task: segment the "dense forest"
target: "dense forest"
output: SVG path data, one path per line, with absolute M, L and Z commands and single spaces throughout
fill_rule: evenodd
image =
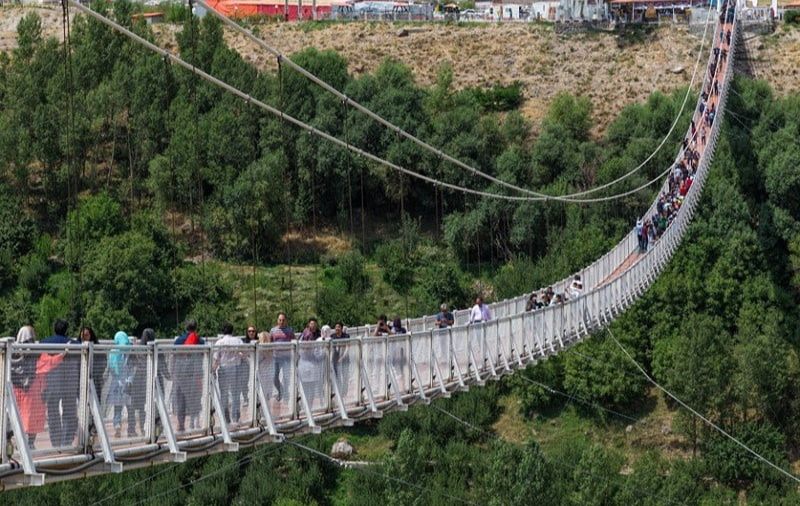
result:
M 488 298 L 518 294 L 526 286 L 539 286 L 593 260 L 628 230 L 652 195 L 647 192 L 601 205 L 569 206 L 558 203 L 517 203 L 467 197 L 394 173 L 305 134 L 168 64 L 95 22 L 77 16 L 72 25 L 69 58 L 55 40 L 42 40 L 40 20 L 32 13 L 19 24 L 19 47 L 0 61 L 0 135 L 3 194 L 3 249 L 0 259 L 0 331 L 11 335 L 22 321 L 33 319 L 44 333 L 54 317 L 69 314 L 72 323 L 87 322 L 107 336 L 120 327 L 138 330 L 148 326 L 170 333 L 187 315 L 202 314 L 206 331 L 213 334 L 222 318 L 244 319 L 227 305 L 234 289 L 210 259 L 246 265 L 323 263 L 313 308 L 323 319 L 339 318 L 352 323 L 371 321 L 383 310 L 362 273 L 365 260 L 392 267 L 381 276 L 405 302 L 402 316 L 434 312 L 443 300 L 462 307 L 473 294 L 472 279 L 501 276 Z M 648 155 L 668 130 L 685 93 L 654 94 L 646 104 L 629 107 L 600 140 L 591 138 L 591 106 L 587 99 L 560 96 L 535 136 L 517 110 L 522 95 L 516 85 L 452 91 L 450 69 L 443 65 L 437 84 L 429 90 L 416 85 L 408 68 L 386 60 L 375 73 L 353 78 L 338 54 L 308 49 L 292 58 L 356 100 L 453 155 L 516 184 L 554 193 L 583 189 L 619 176 Z M 220 24 L 209 16 L 198 22 L 189 21 L 177 35 L 181 56 L 260 99 L 360 147 L 444 181 L 485 190 L 485 183 L 423 152 L 371 120 L 351 110 L 292 70 L 261 74 L 225 45 Z M 342 257 L 286 238 L 328 230 L 346 237 L 354 253 Z M 632 188 L 663 170 L 673 153 L 662 149 L 650 165 L 627 182 Z M 152 39 L 146 24 L 131 25 L 131 4 L 114 1 L 114 18 Z M 297 324 L 309 315 L 289 313 Z M 687 114 L 676 132 L 688 125 Z
M 408 314 L 431 313 L 441 300 L 463 306 L 479 288 L 496 299 L 543 286 L 598 257 L 626 232 L 654 194 L 647 192 L 603 204 L 510 204 L 453 194 L 386 171 L 296 131 L 133 46 L 100 25 L 79 17 L 73 21 L 69 59 L 57 41 L 42 39 L 39 19 L 28 15 L 19 26 L 19 48 L 0 58 L 0 331 L 9 335 L 28 321 L 44 336 L 55 317 L 93 325 L 105 337 L 118 328 L 137 330 L 149 325 L 169 334 L 186 315 L 195 315 L 209 335 L 224 318 L 243 325 L 247 318 L 236 304 L 238 286 L 226 274 L 231 269 L 290 263 L 316 266 L 313 311 L 325 320 L 368 321 L 382 310 L 376 278 L 392 289 Z M 791 482 L 656 393 L 604 333 L 579 346 L 500 382 L 354 428 L 301 438 L 301 443 L 326 453 L 339 436 L 350 438 L 367 468 L 348 471 L 290 444 L 264 446 L 231 454 L 4 494 L 6 501 L 23 504 L 74 504 L 104 500 L 132 504 L 150 499 L 167 504 L 437 504 L 740 504 L 797 504 L 800 496 Z M 659 382 L 720 426 L 786 469 L 797 469 L 800 369 L 797 301 L 800 295 L 800 96 L 776 97 L 766 83 L 737 78 L 701 207 L 682 247 L 648 294 L 611 327 L 615 335 Z M 433 88 L 421 88 L 404 66 L 388 60 L 374 74 L 352 77 L 338 54 L 308 49 L 292 58 L 357 100 L 432 143 L 508 181 L 555 194 L 613 180 L 645 158 L 668 131 L 686 90 L 654 95 L 645 103 L 627 107 L 599 140 L 591 136 L 591 105 L 583 98 L 560 96 L 536 132 L 516 111 L 522 97 L 514 86 L 452 91 L 446 66 Z M 485 186 L 351 111 L 292 72 L 259 73 L 225 45 L 220 26 L 209 17 L 187 23 L 177 36 L 181 55 L 203 69 L 350 142 L 442 180 L 478 188 Z M 310 235 L 327 230 L 347 237 L 351 249 L 336 254 L 290 242 L 290 234 Z M 623 187 L 639 185 L 668 166 L 675 151 L 666 149 Z M 131 24 L 131 4 L 114 2 L 113 17 L 152 39 L 146 24 Z M 512 434 L 500 425 L 513 411 L 522 427 Z M 643 429 L 654 421 L 667 427 L 653 435 Z M 437 405 L 473 425 L 465 425 L 435 409 Z M 689 119 L 685 114 L 676 131 L 684 131 Z M 296 323 L 309 315 L 291 314 Z

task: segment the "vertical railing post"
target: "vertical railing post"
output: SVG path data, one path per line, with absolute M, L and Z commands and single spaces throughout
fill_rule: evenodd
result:
M 148 345 L 145 349 L 147 350 L 147 355 L 145 355 L 145 360 L 147 371 L 147 380 L 145 383 L 144 397 L 145 415 L 144 423 L 145 431 L 144 435 L 148 441 L 153 442 L 155 415 L 153 399 L 153 385 L 156 381 L 156 368 L 153 359 L 153 347 Z M 103 393 L 97 392 L 98 397 Z
M 212 380 L 213 373 L 212 369 L 213 361 L 213 345 L 206 343 L 203 356 L 206 378 L 206 386 L 205 409 L 203 409 L 202 418 L 204 428 L 208 429 L 208 433 L 211 433 L 211 411 L 214 404 L 213 397 L 212 397 L 215 384 Z M 219 418 L 224 421 L 224 413 L 220 413 Z
M 145 391 L 146 421 L 146 434 L 148 440 L 151 444 L 156 442 L 157 438 L 155 432 L 155 421 L 157 409 L 155 403 L 155 389 L 154 385 L 160 372 L 158 369 L 155 342 L 147 343 L 147 375 Z M 99 397 L 101 392 L 97 392 Z
M 355 384 L 358 392 L 359 392 L 357 404 L 360 406 L 364 404 L 364 396 L 362 393 L 362 371 L 364 367 L 363 356 L 363 344 L 361 339 L 353 339 L 352 336 L 350 341 L 356 343 L 356 372 L 355 370 L 356 380 Z
M 316 343 L 316 345 L 323 346 L 325 351 L 324 356 L 324 374 L 326 379 L 323 383 L 323 393 L 325 401 L 324 405 L 326 414 L 334 411 L 334 405 L 332 401 L 332 393 L 335 389 L 331 386 L 332 382 L 336 381 L 332 366 L 332 341 L 328 340 L 321 343 Z
M 7 435 L 8 433 L 6 428 L 7 422 L 6 389 L 6 385 L 10 378 L 10 368 L 9 364 L 10 360 L 9 352 L 10 348 L 10 343 L 6 342 L 0 342 L 0 463 L 4 464 L 8 462 L 7 452 L 1 450 L 6 448 L 7 442 Z
M 78 446 L 83 448 L 84 452 L 88 454 L 90 442 L 88 435 L 91 417 L 89 415 L 89 391 L 88 387 L 92 363 L 93 349 L 93 343 L 88 342 L 83 344 L 81 351 L 81 362 L 79 376 L 78 422 L 77 433 Z
M 284 374 L 284 378 L 288 378 L 289 382 L 289 398 L 291 401 L 291 419 L 299 419 L 298 397 L 297 380 L 299 372 L 298 371 L 299 360 L 298 345 L 296 341 L 291 344 L 290 353 L 291 353 L 290 370 Z

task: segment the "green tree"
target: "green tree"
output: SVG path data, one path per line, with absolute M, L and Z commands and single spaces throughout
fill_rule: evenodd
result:
M 520 448 L 508 443 L 498 442 L 492 445 L 492 451 L 488 471 L 485 477 L 485 504 L 498 505 L 558 504 L 558 499 L 550 494 L 550 469 L 545 457 L 538 445 L 534 442 L 530 442 L 525 447 Z

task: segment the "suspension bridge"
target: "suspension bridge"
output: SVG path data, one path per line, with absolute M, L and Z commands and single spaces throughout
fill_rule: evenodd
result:
M 350 327 L 351 339 L 246 345 L 224 348 L 225 353 L 235 353 L 240 364 L 234 379 L 215 374 L 218 348 L 209 345 L 185 346 L 157 343 L 139 346 L 19 344 L 7 341 L 0 346 L 0 430 L 5 439 L 0 464 L 0 487 L 7 489 L 108 473 L 219 452 L 234 452 L 245 446 L 280 442 L 292 437 L 358 422 L 476 387 L 553 356 L 608 326 L 653 284 L 683 240 L 699 202 L 719 136 L 731 79 L 740 29 L 735 6 L 723 4 L 713 22 L 707 64 L 701 65 L 702 46 L 698 55 L 698 68 L 705 69 L 690 126 L 674 163 L 652 181 L 662 183 L 660 196 L 676 191 L 664 177 L 688 159 L 693 171 L 693 184 L 680 196 L 680 204 L 663 234 L 642 252 L 635 229 L 589 266 L 552 285 L 555 293 L 565 293 L 575 276 L 580 276 L 584 291 L 562 303 L 526 312 L 528 294 L 491 304 L 492 320 L 469 324 L 469 311 L 456 311 L 454 327 L 437 329 L 434 316 L 425 316 L 407 321 L 408 335 L 373 337 L 371 326 Z M 441 182 L 384 160 L 287 115 L 191 65 L 87 7 L 69 0 L 71 6 L 204 79 L 289 123 L 377 163 L 436 184 Z M 139 400 L 128 400 L 125 416 L 110 403 L 111 380 L 103 380 L 103 369 L 122 355 L 144 373 Z M 346 105 L 368 114 L 411 141 L 468 171 L 514 190 L 519 190 L 437 150 L 354 102 L 300 67 L 300 72 L 340 97 Z M 586 197 L 596 189 L 565 196 L 551 196 L 523 189 L 524 196 L 472 191 L 480 196 L 518 200 L 555 200 L 589 202 L 606 199 Z M 23 385 L 12 378 L 12 365 L 26 359 L 37 365 L 30 384 Z M 256 36 L 220 15 L 225 24 L 256 40 Z M 31 395 L 44 395 L 46 402 L 29 402 L 30 388 L 39 388 Z M 275 53 L 279 62 L 298 67 L 261 41 L 264 48 Z M 659 208 L 658 196 L 643 216 L 652 216 Z M 223 393 L 233 390 L 238 401 L 232 403 Z

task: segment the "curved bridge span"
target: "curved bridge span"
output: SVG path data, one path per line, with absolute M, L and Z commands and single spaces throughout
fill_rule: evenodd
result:
M 5 489 L 122 470 L 222 451 L 237 451 L 241 445 L 276 442 L 295 435 L 342 426 L 452 394 L 506 375 L 565 349 L 608 325 L 647 290 L 665 267 L 682 240 L 698 204 L 719 135 L 731 78 L 737 38 L 736 9 L 725 5 L 716 24 L 705 76 L 690 130 L 675 163 L 685 160 L 687 149 L 698 153 L 692 184 L 664 234 L 642 254 L 634 230 L 607 254 L 576 274 L 581 276 L 585 292 L 561 304 L 525 312 L 526 295 L 492 304 L 493 321 L 469 325 L 467 311 L 455 313 L 455 327 L 435 330 L 433 316 L 408 321 L 408 336 L 369 337 L 370 327 L 352 328 L 351 339 L 226 347 L 198 346 L 151 345 L 125 347 L 124 352 L 112 345 L 58 345 L 2 343 L 0 354 L 0 432 L 13 451 L 3 453 L 0 463 L 0 487 Z M 11 369 L 27 360 L 36 372 L 24 385 L 15 379 Z M 222 354 L 235 354 L 236 368 L 215 368 Z M 119 379 L 119 366 L 123 358 L 133 376 Z M 553 285 L 556 292 L 565 292 L 574 275 Z M 656 213 L 657 199 L 644 216 Z M 672 190 L 666 180 L 661 193 Z M 36 394 L 45 402 L 31 402 Z

